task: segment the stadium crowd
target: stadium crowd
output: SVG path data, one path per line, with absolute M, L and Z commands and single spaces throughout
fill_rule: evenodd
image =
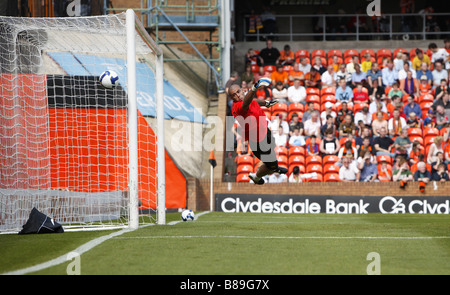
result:
M 257 98 L 267 100 L 277 99 L 278 103 L 269 109 L 263 108 L 270 122 L 269 126 L 276 142 L 279 164 L 289 169 L 288 175 L 280 175 L 273 173 L 266 182 L 341 181 L 381 182 L 398 181 L 403 188 L 410 181 L 417 181 L 422 191 L 429 181 L 449 181 L 450 155 L 449 129 L 450 105 L 449 98 L 450 40 L 445 40 L 443 49 L 431 42 L 426 50 L 418 48 L 410 50 L 399 48 L 392 51 L 388 49 L 342 50 L 292 50 L 288 44 L 280 51 L 274 47 L 271 40 L 266 40 L 266 47 L 260 50 L 249 49 L 245 57 L 246 66 L 244 73 L 233 72 L 226 86 L 237 83 L 244 89 L 249 89 L 260 77 L 271 77 L 272 85 L 256 92 Z M 237 182 L 249 181 L 248 173 L 254 171 L 257 164 L 241 135 L 241 128 L 235 123 L 233 130 L 238 155 L 235 160 L 237 165 Z

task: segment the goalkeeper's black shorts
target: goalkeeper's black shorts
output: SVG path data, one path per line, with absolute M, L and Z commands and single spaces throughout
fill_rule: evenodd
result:
M 278 165 L 277 157 L 275 151 L 275 141 L 269 128 L 265 137 L 259 142 L 254 142 L 249 139 L 249 146 L 255 156 L 263 162 L 270 169 L 277 169 Z

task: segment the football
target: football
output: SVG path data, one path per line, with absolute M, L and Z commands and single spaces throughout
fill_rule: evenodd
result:
M 194 212 L 192 210 L 188 209 L 184 210 L 183 210 L 181 214 L 181 219 L 184 221 L 193 221 L 194 219 Z
M 111 89 L 117 86 L 118 84 L 119 77 L 118 77 L 117 73 L 111 70 L 105 70 L 100 76 L 99 81 L 102 86 L 106 88 Z

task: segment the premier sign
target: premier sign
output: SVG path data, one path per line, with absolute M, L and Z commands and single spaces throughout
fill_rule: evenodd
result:
M 450 214 L 450 197 L 395 197 L 387 196 L 383 197 L 379 196 L 328 196 L 320 195 L 316 196 L 294 195 L 264 195 L 242 194 L 215 194 L 216 211 L 231 212 L 272 213 L 316 214 L 320 213 L 335 214 L 349 214 L 354 213 L 358 214 L 377 213 L 389 214 L 404 213 L 431 214 Z

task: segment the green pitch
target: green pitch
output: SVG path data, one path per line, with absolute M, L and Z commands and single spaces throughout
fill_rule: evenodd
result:
M 382 274 L 450 274 L 450 216 L 409 214 L 389 215 L 376 214 L 358 215 L 319 215 L 227 213 L 214 212 L 201 215 L 196 221 L 162 226 L 150 226 L 113 237 L 87 251 L 79 257 L 80 274 L 234 274 L 238 275 L 253 274 L 354 274 L 365 275 L 370 264 L 374 262 L 373 253 L 379 254 L 377 270 Z M 61 234 L 52 234 L 21 236 L 17 235 L 0 235 L 0 274 L 36 265 L 66 254 L 82 245 L 99 237 L 111 234 L 113 230 L 92 232 L 68 232 Z M 63 263 L 30 274 L 66 274 L 72 260 Z M 178 221 L 181 214 L 167 214 L 167 222 Z

